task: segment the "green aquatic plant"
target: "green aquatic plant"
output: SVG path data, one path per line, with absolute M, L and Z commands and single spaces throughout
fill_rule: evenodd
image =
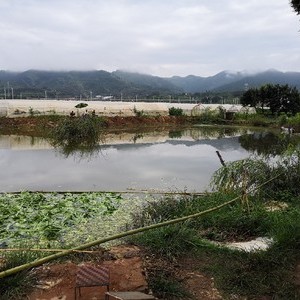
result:
M 0 196 L 0 242 L 4 245 L 8 245 L 19 240 L 27 240 L 37 244 L 49 241 L 57 240 L 63 243 L 64 235 L 73 227 L 78 225 L 87 223 L 88 220 L 99 216 L 105 216 L 113 214 L 118 208 L 122 199 L 120 195 L 111 193 L 91 193 L 73 194 L 69 193 L 63 194 L 46 193 L 48 194 L 23 192 L 19 194 L 4 194 Z

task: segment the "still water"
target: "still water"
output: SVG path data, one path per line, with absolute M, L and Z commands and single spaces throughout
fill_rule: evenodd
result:
M 221 165 L 216 153 L 217 149 L 227 162 L 244 158 L 258 154 L 270 153 L 276 155 L 283 143 L 281 136 L 267 131 L 255 131 L 246 129 L 195 127 L 189 129 L 172 131 L 166 130 L 150 132 L 106 134 L 97 148 L 87 153 L 80 151 L 66 152 L 62 149 L 55 149 L 45 139 L 22 136 L 0 136 L 0 192 L 29 190 L 34 191 L 116 191 L 128 190 L 201 191 L 209 190 L 209 184 L 211 176 Z M 263 143 L 267 140 L 268 144 Z

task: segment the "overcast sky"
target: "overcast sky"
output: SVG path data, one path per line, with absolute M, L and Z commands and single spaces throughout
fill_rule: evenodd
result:
M 300 19 L 289 5 L 289 0 L 117 0 L 0 0 L 0 69 L 5 70 L 23 71 L 30 69 L 55 70 L 100 70 L 113 71 L 117 69 L 136 71 L 161 76 L 179 75 L 184 76 L 191 74 L 203 76 L 213 75 L 223 70 L 239 71 L 244 70 L 255 71 L 273 68 L 283 71 L 300 71 Z

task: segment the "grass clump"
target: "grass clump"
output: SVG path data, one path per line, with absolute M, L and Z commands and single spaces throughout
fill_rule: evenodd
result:
M 149 288 L 154 291 L 155 291 L 155 295 L 161 299 L 167 299 L 171 300 L 180 299 L 191 299 L 191 295 L 190 294 L 185 288 L 182 283 L 181 283 L 172 276 L 172 274 L 161 269 L 157 269 L 151 274 L 149 282 Z
M 63 119 L 59 124 L 53 131 L 52 135 L 55 142 L 59 144 L 65 145 L 78 144 L 88 144 L 95 141 L 98 141 L 102 130 L 102 122 L 97 117 L 90 115 L 86 115 L 76 118 L 70 118 L 68 117 Z
M 101 136 L 103 127 L 102 119 L 92 115 L 84 115 L 80 117 L 67 117 L 62 119 L 55 128 L 52 129 L 51 136 L 51 142 L 54 147 L 61 149 L 63 153 L 67 156 L 74 152 L 78 151 L 83 154 L 92 153 L 99 149 L 99 141 L 101 140 Z
M 175 225 L 171 226 L 168 226 L 152 230 L 146 233 L 138 235 L 135 237 L 131 238 L 131 241 L 152 250 L 151 252 L 160 257 L 171 260 L 179 256 L 183 253 L 191 251 L 193 249 L 194 243 L 198 243 L 196 232 L 192 229 L 179 225 Z
M 221 114 L 217 111 L 211 110 L 210 108 L 206 108 L 199 112 L 193 112 L 192 110 L 192 114 L 195 113 L 195 118 L 197 121 L 198 122 L 204 124 L 223 124 L 224 122 L 224 117 L 220 115 Z
M 37 279 L 33 271 L 25 270 L 9 276 L 5 277 L 0 280 L 0 294 L 2 300 L 15 300 L 24 299 L 37 283 Z M 0 261 L 0 272 L 16 267 L 23 264 L 31 262 L 43 256 L 43 253 L 39 252 L 25 251 L 14 251 L 8 252 L 1 252 Z M 17 248 L 29 248 L 28 244 L 19 244 Z

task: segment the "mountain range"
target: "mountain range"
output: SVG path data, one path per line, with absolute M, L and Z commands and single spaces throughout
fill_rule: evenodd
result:
M 196 93 L 213 92 L 232 92 L 243 91 L 247 88 L 256 87 L 269 83 L 276 84 L 286 84 L 300 88 L 300 72 L 283 72 L 271 69 L 269 70 L 252 74 L 245 72 L 237 72 L 223 71 L 213 76 L 205 77 L 191 75 L 184 77 L 175 76 L 167 78 L 138 73 L 128 72 L 119 70 L 112 72 L 102 71 L 46 71 L 30 70 L 23 72 L 18 72 L 0 71 L 0 98 L 11 97 L 13 92 L 15 98 L 22 97 L 43 97 L 47 94 L 48 97 L 89 97 L 94 97 L 97 95 L 111 95 L 124 98 L 129 97 L 148 97 L 172 95 L 186 93 L 192 94 Z

